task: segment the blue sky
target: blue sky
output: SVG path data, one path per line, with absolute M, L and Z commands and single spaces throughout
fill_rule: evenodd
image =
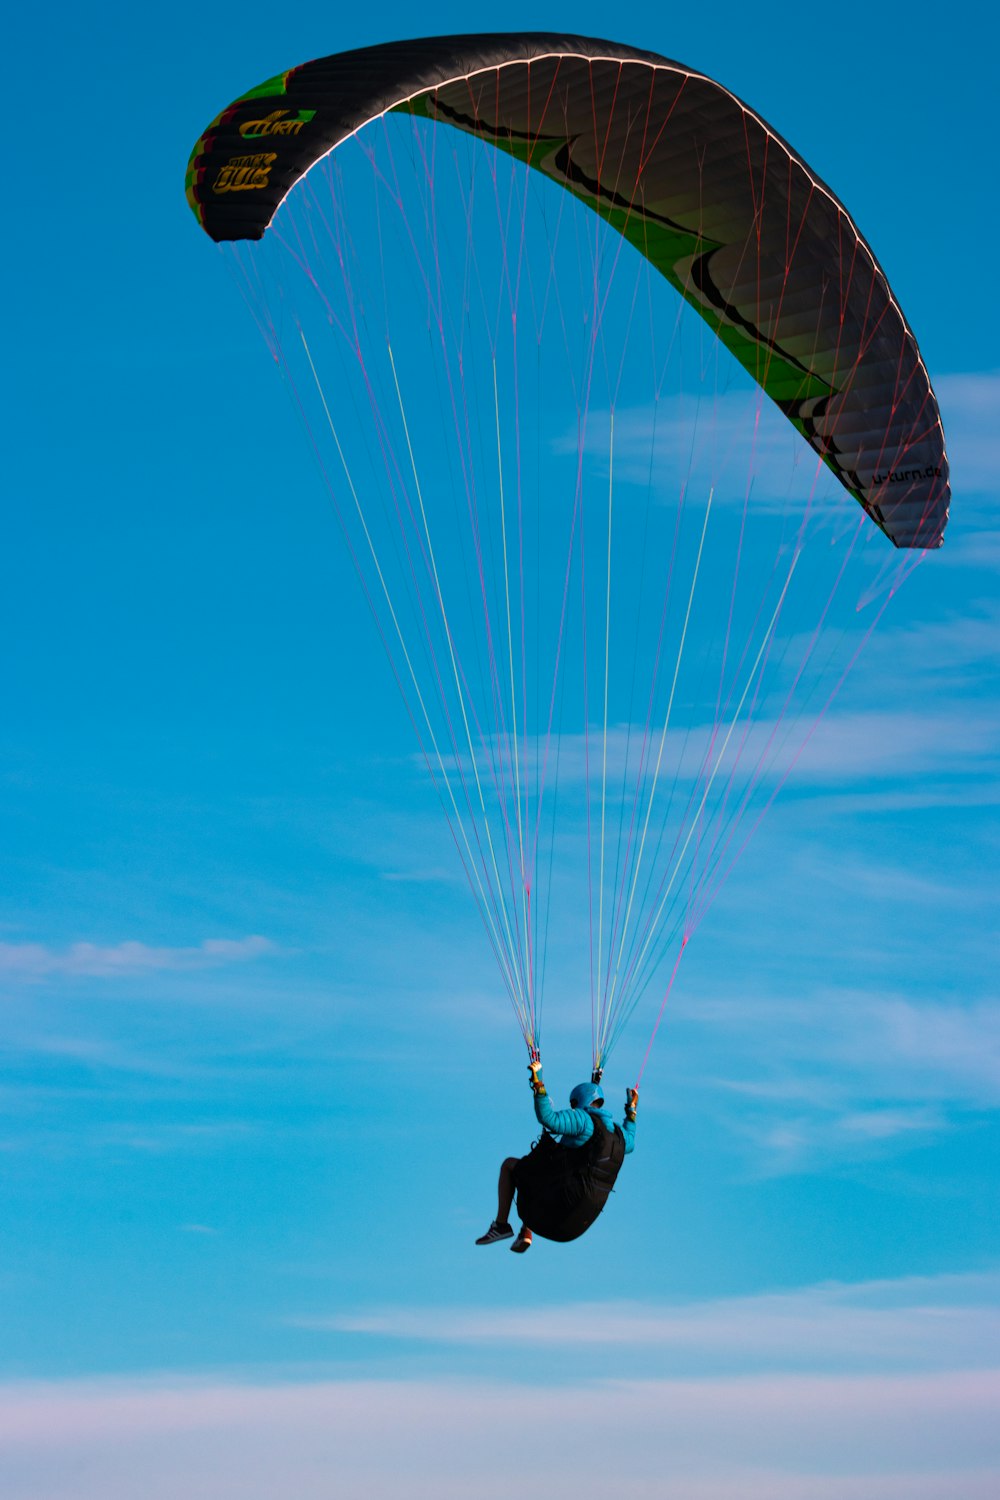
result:
M 179 185 L 192 141 L 225 101 L 288 64 L 343 47 L 469 26 L 457 5 L 338 20 L 327 7 L 177 7 L 156 18 L 119 6 L 15 21 L 12 118 L 31 122 L 35 142 L 8 251 L 10 374 L 0 748 L 0 983 L 6 1034 L 0 1092 L 0 1478 L 12 1498 L 168 1495 L 500 1494 L 499 1435 L 530 1422 L 543 1435 L 515 1454 L 558 1500 L 594 1483 L 683 1500 L 982 1500 L 996 1493 L 1000 1023 L 997 989 L 998 574 L 992 436 L 1000 410 L 995 308 L 976 287 L 992 244 L 991 38 L 971 8 L 854 7 L 789 25 L 784 6 L 691 13 L 576 11 L 573 29 L 630 40 L 713 74 L 755 105 L 840 194 L 868 235 L 919 338 L 943 408 L 955 492 L 947 545 L 907 580 L 800 765 L 689 946 L 643 1087 L 638 1147 L 607 1215 L 583 1242 L 516 1257 L 471 1246 L 489 1218 L 497 1161 L 533 1136 L 522 1048 L 465 889 L 291 411 L 220 259 L 192 222 Z M 546 1057 L 554 1093 L 576 1082 L 578 1043 L 555 1005 Z M 477 13 L 480 29 L 546 28 L 567 18 L 521 8 Z M 638 1033 L 608 1071 L 615 1103 L 645 1045 Z M 593 1455 L 584 1439 L 598 1421 L 614 1435 Z

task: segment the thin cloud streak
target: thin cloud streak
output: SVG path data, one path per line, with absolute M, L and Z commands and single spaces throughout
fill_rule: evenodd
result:
M 37 943 L 0 943 L 0 975 L 27 980 L 39 980 L 55 976 L 117 978 L 157 972 L 189 972 L 251 961 L 275 953 L 275 945 L 263 936 L 252 935 L 242 939 L 207 939 L 195 947 L 158 947 L 135 941 L 126 941 L 114 946 L 103 946 L 81 940 L 62 951 Z
M 1000 371 L 945 374 L 935 379 L 935 390 L 941 410 L 947 441 L 953 491 L 958 497 L 966 493 L 993 495 L 996 489 L 996 429 L 1000 414 Z
M 1000 1109 L 1000 1001 L 983 1000 L 961 1006 L 908 1000 L 904 996 L 830 989 L 787 1000 L 706 1001 L 677 1005 L 687 1020 L 710 1028 L 716 1053 L 721 1030 L 729 1035 L 725 1072 L 711 1080 L 723 1096 L 730 1095 L 733 1107 L 720 1106 L 718 1116 L 741 1142 L 753 1176 L 764 1179 L 888 1155 L 961 1130 Z
M 750 390 L 695 400 L 678 397 L 663 397 L 655 414 L 651 406 L 615 411 L 615 471 L 617 478 L 639 486 L 649 485 L 651 469 L 657 490 L 684 482 L 716 483 L 718 499 L 742 503 L 748 478 L 752 478 L 754 509 L 773 510 L 787 504 L 790 493 L 803 505 L 816 481 L 818 459 L 772 404 Z M 947 374 L 934 379 L 946 433 L 953 491 L 958 496 L 993 495 L 996 488 L 996 428 L 1000 415 L 1000 371 Z M 607 465 L 610 434 L 609 413 L 593 411 L 582 449 L 593 466 Z M 852 503 L 820 465 L 815 504 L 828 508 Z M 568 431 L 553 445 L 556 452 L 573 456 L 579 451 L 577 433 Z
M 716 500 L 742 506 L 749 483 L 752 487 L 754 511 L 778 512 L 788 508 L 804 511 L 810 497 L 813 509 L 850 506 L 849 499 L 779 411 L 758 392 L 749 389 L 695 401 L 674 395 L 662 398 L 658 405 L 615 410 L 614 471 L 616 480 L 664 495 L 692 488 L 696 493 L 714 488 Z M 590 411 L 582 447 L 591 473 L 608 473 L 610 441 L 610 412 Z M 553 445 L 554 453 L 575 457 L 579 450 L 578 434 L 574 431 L 563 434 Z
M 842 1367 L 863 1375 L 896 1369 L 917 1370 L 990 1369 L 1000 1346 L 1000 1276 L 985 1276 L 917 1278 L 894 1282 L 815 1286 L 791 1291 L 676 1305 L 615 1302 L 534 1309 L 521 1313 L 511 1309 L 390 1308 L 301 1321 L 301 1326 L 334 1332 L 363 1334 L 396 1341 L 490 1346 L 529 1341 L 560 1347 L 580 1345 L 592 1348 L 645 1350 L 663 1360 L 690 1361 L 702 1369 L 706 1358 L 724 1360 L 727 1370 L 761 1371 L 776 1365 L 819 1372 Z
M 719 754 L 729 725 L 700 724 L 667 731 L 660 780 L 705 778 L 718 762 L 718 775 L 724 778 L 739 762 L 739 775 L 756 774 L 759 758 L 761 779 L 769 783 L 784 774 L 792 757 L 802 749 L 794 769 L 794 784 L 854 782 L 858 777 L 893 778 L 947 770 L 952 773 L 985 774 L 1000 766 L 1000 718 L 994 709 L 981 706 L 975 716 L 959 705 L 931 712 L 863 710 L 829 713 L 821 720 L 759 718 L 752 722 L 737 721 L 730 748 Z M 560 788 L 590 782 L 600 787 L 604 771 L 603 729 L 596 725 L 589 733 L 552 734 L 546 747 L 550 764 L 558 760 Z M 644 740 L 642 724 L 609 727 L 607 739 L 607 781 L 612 784 L 635 777 Z M 537 776 L 547 755 L 544 737 L 523 741 L 522 774 Z M 469 761 L 445 756 L 445 768 L 471 774 Z M 644 784 L 653 782 L 659 734 L 645 770 Z M 719 746 L 706 761 L 706 751 L 717 742 Z M 488 755 L 479 755 L 483 764 L 490 764 Z
M 964 571 L 973 568 L 991 572 L 1000 571 L 1000 533 L 987 530 L 975 530 L 962 533 L 950 540 L 953 544 L 942 550 L 941 556 L 943 565 L 960 568 Z
M 1000 1000 L 987 998 L 962 1005 L 915 1001 L 893 993 L 839 988 L 820 988 L 795 998 L 677 999 L 674 1015 L 758 1045 L 782 1074 L 796 1075 L 821 1058 L 826 1070 L 837 1076 L 843 1096 L 880 1101 L 882 1106 L 952 1104 L 977 1111 L 1000 1108 Z M 728 1080 L 726 1087 L 755 1088 Z

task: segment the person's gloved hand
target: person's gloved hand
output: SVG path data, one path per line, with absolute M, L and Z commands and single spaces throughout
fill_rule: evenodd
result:
M 541 1075 L 542 1066 L 540 1058 L 535 1058 L 529 1063 L 528 1068 L 533 1093 L 537 1096 L 546 1094 L 546 1088 Z
M 626 1091 L 626 1104 L 625 1113 L 627 1119 L 634 1122 L 636 1118 L 636 1114 L 638 1099 L 638 1088 L 628 1088 Z

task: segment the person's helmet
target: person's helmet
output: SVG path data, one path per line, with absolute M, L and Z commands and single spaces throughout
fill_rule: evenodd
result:
M 600 1086 L 591 1082 L 585 1082 L 574 1087 L 570 1095 L 570 1104 L 572 1108 L 580 1108 L 587 1109 L 604 1105 L 603 1091 Z

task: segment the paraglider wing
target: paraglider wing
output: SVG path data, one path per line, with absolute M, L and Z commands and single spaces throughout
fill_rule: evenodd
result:
M 261 239 L 284 197 L 313 164 L 370 120 L 398 108 L 465 131 L 519 158 L 582 200 L 639 250 L 698 312 L 897 547 L 928 548 L 941 545 L 949 504 L 948 468 L 938 407 L 917 344 L 881 269 L 844 206 L 787 143 L 735 95 L 709 78 L 657 55 L 588 38 L 531 33 L 422 39 L 362 49 L 306 63 L 264 82 L 224 110 L 196 143 L 187 172 L 188 199 L 205 232 L 215 240 Z

